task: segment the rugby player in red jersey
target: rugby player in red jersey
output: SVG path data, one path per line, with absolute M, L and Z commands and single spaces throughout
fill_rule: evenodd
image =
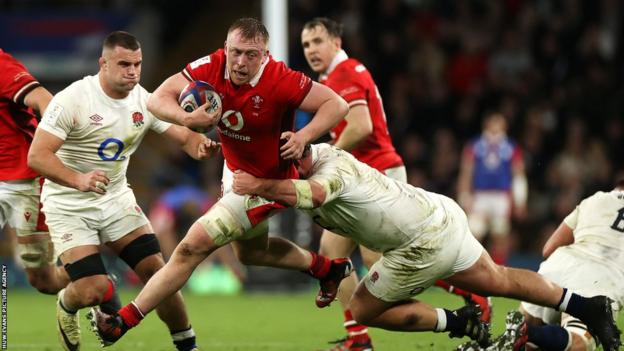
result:
M 195 129 L 203 129 L 216 126 L 220 139 L 226 165 L 223 176 L 224 196 L 205 214 L 194 223 L 175 250 L 167 265 L 153 276 L 134 301 L 123 308 L 112 318 L 95 309 L 93 315 L 99 337 L 106 343 L 113 343 L 128 329 L 138 324 L 143 316 L 155 308 L 161 301 L 181 288 L 197 265 L 216 249 L 231 242 L 241 263 L 302 270 L 320 280 L 321 287 L 315 303 L 320 307 L 327 306 L 335 297 L 340 280 L 349 275 L 352 268 L 349 259 L 330 259 L 300 248 L 290 241 L 277 237 L 268 237 L 268 217 L 284 206 L 255 196 L 241 196 L 231 192 L 232 172 L 242 170 L 259 177 L 286 179 L 298 176 L 294 163 L 302 155 L 305 145 L 327 132 L 345 116 L 348 110 L 346 102 L 330 89 L 313 81 L 302 73 L 289 69 L 284 63 L 273 60 L 268 51 L 269 33 L 260 21 L 250 18 L 243 18 L 234 22 L 228 31 L 224 48 L 188 64 L 183 71 L 168 78 L 154 93 L 148 102 L 148 110 L 163 119 Z M 202 80 L 212 85 L 220 96 L 222 104 L 216 111 L 206 112 L 209 102 L 192 112 L 186 112 L 178 104 L 178 95 L 189 82 L 195 80 Z M 293 133 L 294 113 L 296 108 L 315 113 L 314 118 L 305 128 Z M 118 324 L 106 328 L 109 323 Z
M 53 248 L 43 214 L 40 210 L 40 197 L 42 178 L 27 165 L 27 155 L 38 121 L 34 111 L 41 115 L 52 98 L 51 93 L 39 83 L 17 59 L 0 49 L 0 229 L 6 225 L 17 233 L 17 250 L 28 277 L 30 284 L 42 293 L 54 294 L 67 285 L 69 279 L 64 270 L 55 266 Z

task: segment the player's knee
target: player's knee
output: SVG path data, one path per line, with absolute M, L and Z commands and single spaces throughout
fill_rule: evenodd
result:
M 107 273 L 100 254 L 96 253 L 82 258 L 74 262 L 66 264 L 64 267 L 78 294 L 79 303 L 83 306 L 93 306 L 99 304 L 108 290 L 108 280 Z
M 263 261 L 265 251 L 257 249 L 243 248 L 239 246 L 235 251 L 237 257 L 240 262 L 245 265 L 261 265 Z
M 356 301 L 352 300 L 349 304 L 349 308 L 352 314 L 353 318 L 357 323 L 365 325 L 370 325 L 370 320 L 371 318 L 362 304 L 361 304 Z
M 129 267 L 136 271 L 137 265 L 147 257 L 157 254 L 160 254 L 160 246 L 155 234 L 151 233 L 142 235 L 132 241 L 124 247 L 119 256 Z M 160 266 L 155 269 L 158 270 Z
M 107 276 L 103 275 L 96 276 L 93 276 L 74 282 L 76 291 L 78 292 L 78 303 L 82 306 L 95 306 L 100 304 L 103 300 L 108 290 L 109 285 Z
M 592 351 L 596 350 L 597 346 L 596 341 L 590 332 L 588 331 L 587 326 L 578 319 L 563 313 L 561 323 L 562 327 L 567 331 L 571 339 L 572 343 L 570 350 L 575 351 Z
M 41 293 L 54 295 L 61 289 L 57 286 L 59 284 L 54 284 L 53 278 L 47 275 L 47 273 L 36 270 L 28 270 L 28 278 L 30 285 L 37 289 Z

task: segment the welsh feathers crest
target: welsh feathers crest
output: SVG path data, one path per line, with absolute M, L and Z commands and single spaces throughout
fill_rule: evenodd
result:
M 251 98 L 254 104 L 254 108 L 258 109 L 260 108 L 260 104 L 263 102 L 263 98 L 261 96 L 257 95 L 256 95 Z

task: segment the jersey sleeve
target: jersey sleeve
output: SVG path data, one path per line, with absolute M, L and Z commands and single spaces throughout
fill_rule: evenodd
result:
M 65 140 L 72 129 L 74 125 L 74 121 L 73 117 L 74 111 L 70 111 L 70 106 L 73 106 L 66 97 L 64 93 L 58 93 L 51 101 L 49 105 L 46 109 L 38 128 L 40 128 L 64 140 Z
M 209 82 L 209 78 L 213 75 L 215 70 L 218 70 L 220 66 L 220 62 L 222 58 L 220 54 L 222 50 L 220 50 L 214 53 L 200 58 L 186 65 L 186 67 L 182 70 L 182 74 L 187 80 L 191 81 L 200 80 Z
M 302 102 L 309 92 L 312 86 L 312 79 L 301 72 L 289 69 L 282 63 L 278 63 L 282 65 L 283 72 L 279 75 L 275 93 L 280 99 L 284 103 L 292 108 L 296 108 L 300 106 Z
M 563 222 L 569 227 L 573 230 L 575 230 L 578 224 L 579 210 L 580 205 L 579 205 L 567 216 L 564 218 Z
M 354 71 L 350 71 L 353 68 L 349 68 L 349 71 L 345 70 L 339 73 L 335 78 L 328 82 L 328 86 L 344 99 L 349 105 L 351 107 L 358 105 L 367 105 L 367 92 L 365 86 L 361 81 L 361 79 L 358 73 Z
M 21 63 L 7 54 L 5 54 L 0 57 L 0 62 L 2 65 L 2 72 L 0 72 L 0 97 L 6 98 L 18 104 L 23 105 L 25 96 L 31 91 L 41 85 L 28 71 Z

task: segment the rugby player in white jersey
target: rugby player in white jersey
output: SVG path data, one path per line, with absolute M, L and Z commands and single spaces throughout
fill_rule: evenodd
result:
M 151 226 L 140 208 L 126 179 L 126 172 L 130 158 L 149 129 L 162 134 L 178 143 L 194 159 L 204 159 L 213 155 L 219 148 L 218 144 L 187 128 L 160 121 L 146 109 L 146 102 L 150 94 L 139 84 L 142 60 L 140 44 L 130 33 L 118 31 L 112 33 L 104 40 L 99 73 L 76 81 L 53 98 L 36 133 L 30 149 L 28 164 L 47 178 L 41 196 L 55 250 L 71 279 L 71 283 L 58 294 L 57 313 L 60 341 L 66 350 L 78 350 L 80 346 L 80 333 L 77 310 L 96 305 L 111 298 L 114 287 L 107 274 L 99 252 L 99 244 L 104 243 L 131 267 L 145 283 L 165 263 Z M 178 351 L 196 350 L 194 333 L 190 326 L 182 297 L 178 291 L 158 306 L 158 315 L 167 324 Z
M 603 294 L 614 300 L 617 311 L 624 305 L 624 177 L 616 183 L 615 189 L 608 192 L 600 191 L 582 201 L 563 221 L 548 240 L 543 249 L 543 254 L 547 259 L 542 263 L 538 272 L 549 280 L 567 287 L 584 296 Z M 506 331 L 493 345 L 492 350 L 519 350 L 523 347 L 527 350 L 533 350 L 535 346 L 543 350 L 594 351 L 597 347 L 595 334 L 585 323 L 567 313 L 525 302 L 521 302 L 520 312 L 516 311 L 508 313 Z
M 356 159 L 347 152 L 326 144 L 319 144 L 307 147 L 297 169 L 303 179 L 262 179 L 239 170 L 234 174 L 233 191 L 239 194 L 252 194 L 304 210 L 319 224 L 332 232 L 349 237 L 372 250 L 383 253 L 382 258 L 374 264 L 357 288 L 350 302 L 350 308 L 357 322 L 390 330 L 409 331 L 447 331 L 452 336 L 467 335 L 484 345 L 488 344 L 487 327 L 478 321 L 478 310 L 473 306 L 467 306 L 455 312 L 434 308 L 410 298 L 432 285 L 438 279 L 444 279 L 455 286 L 487 296 L 504 296 L 554 308 L 567 313 L 583 321 L 602 343 L 605 350 L 617 350 L 620 344 L 620 333 L 613 319 L 611 306 L 612 300 L 605 296 L 583 297 L 553 283 L 534 272 L 497 265 L 470 232 L 465 212 L 451 199 L 392 179 Z

